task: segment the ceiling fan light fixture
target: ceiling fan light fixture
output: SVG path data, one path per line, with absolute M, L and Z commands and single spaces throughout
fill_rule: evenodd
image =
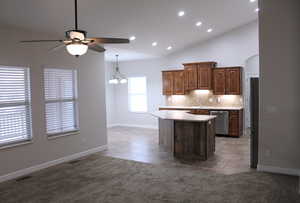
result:
M 89 47 L 85 44 L 81 43 L 71 43 L 72 44 L 68 44 L 66 47 L 67 50 L 69 54 L 76 56 L 80 56 L 83 55 L 87 52 L 88 48 Z

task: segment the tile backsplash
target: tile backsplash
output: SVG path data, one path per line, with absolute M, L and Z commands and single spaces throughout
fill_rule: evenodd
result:
M 193 90 L 195 91 L 191 91 L 188 95 L 177 95 L 167 96 L 165 97 L 166 101 L 166 105 L 173 106 L 207 106 L 228 107 L 242 107 L 243 105 L 243 97 L 238 95 L 213 95 L 212 91 L 204 90 Z

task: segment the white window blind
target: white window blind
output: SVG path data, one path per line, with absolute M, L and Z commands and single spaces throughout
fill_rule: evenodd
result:
M 29 72 L 29 68 L 15 67 L 0 66 L 0 146 L 3 145 L 30 140 L 32 136 L 31 135 L 31 117 L 30 94 Z
M 129 106 L 129 111 L 132 112 L 147 112 L 147 90 L 146 77 L 132 77 L 128 79 L 128 96 L 129 102 L 128 100 Z
M 47 135 L 50 136 L 70 132 L 79 130 L 78 124 L 77 113 L 77 74 L 76 70 L 69 69 L 44 68 L 44 77 L 45 99 L 46 119 Z

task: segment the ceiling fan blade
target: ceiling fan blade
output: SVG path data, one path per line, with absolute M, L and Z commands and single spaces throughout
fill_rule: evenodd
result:
M 22 40 L 24 41 L 20 41 L 20 43 L 28 43 L 43 42 L 63 42 L 63 40 Z
M 65 44 L 60 44 L 50 49 L 49 52 L 53 52 L 56 51 L 61 48 L 65 46 Z
M 90 44 L 89 47 L 89 49 L 94 50 L 92 51 L 101 52 L 99 53 L 104 52 L 107 50 L 98 44 L 94 43 L 95 44 Z
M 128 43 L 130 42 L 129 39 L 121 38 L 90 38 L 87 40 L 91 40 L 93 43 L 93 41 L 101 44 L 108 44 L 112 43 L 110 44 L 124 43 Z

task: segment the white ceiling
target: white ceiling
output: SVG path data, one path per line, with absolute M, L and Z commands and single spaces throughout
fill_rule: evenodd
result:
M 257 19 L 257 14 L 253 11 L 257 7 L 257 3 L 250 3 L 249 0 L 78 0 L 79 12 L 79 28 L 88 31 L 88 35 L 95 37 L 122 37 L 127 38 L 134 35 L 137 39 L 129 44 L 115 45 L 106 45 L 107 50 L 106 54 L 107 60 L 113 60 L 116 53 L 120 54 L 120 60 L 127 60 L 149 58 L 162 56 L 181 49 L 192 44 L 206 40 L 210 38 Z M 49 33 L 60 38 L 64 37 L 64 31 L 74 28 L 74 0 L 1 0 L 0 5 L 0 22 L 10 25 Z M 179 18 L 177 14 L 179 10 L 185 10 L 186 16 Z M 202 21 L 203 25 L 199 27 L 194 26 L 197 21 Z M 158 46 L 152 48 L 151 44 L 155 41 L 158 42 Z M 207 33 L 206 30 L 211 27 L 215 30 L 211 33 Z M 165 50 L 169 46 L 174 48 L 170 51 Z M 44 39 L 42 35 L 40 39 Z

